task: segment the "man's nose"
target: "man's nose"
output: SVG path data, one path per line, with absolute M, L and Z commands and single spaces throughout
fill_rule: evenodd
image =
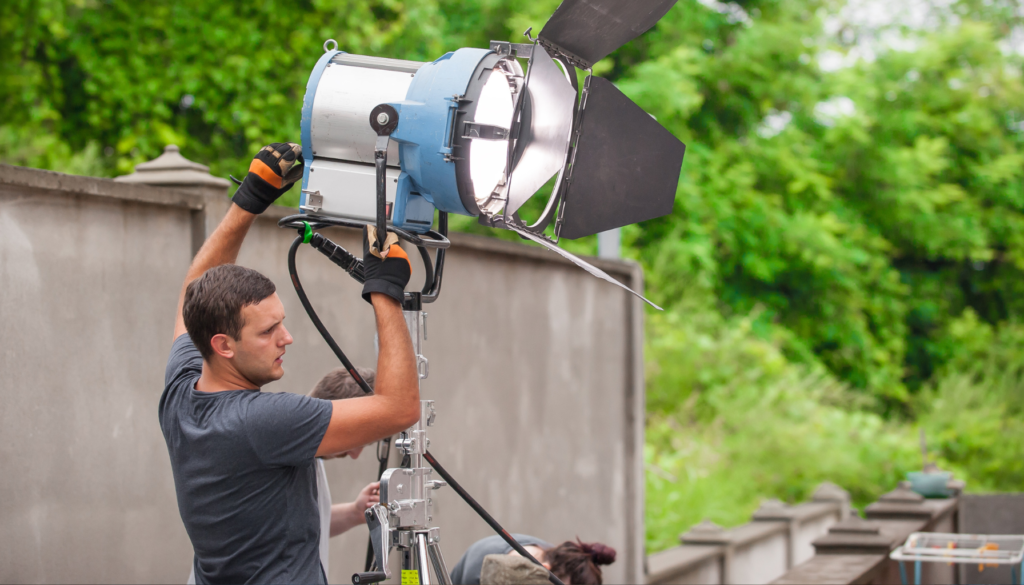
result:
M 281 345 L 288 345 L 292 344 L 294 340 L 282 323 L 282 329 L 284 334 L 281 341 Z

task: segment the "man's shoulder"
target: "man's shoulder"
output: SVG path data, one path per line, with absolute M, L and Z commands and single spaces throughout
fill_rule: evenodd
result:
M 184 333 L 174 340 L 168 358 L 165 376 L 165 386 L 169 385 L 184 372 L 196 372 L 201 374 L 203 359 L 199 351 L 187 333 Z
M 159 404 L 159 415 L 162 420 L 167 410 L 168 403 L 180 396 L 181 393 L 191 390 L 196 380 L 201 376 L 203 363 L 201 355 L 188 335 L 184 333 L 173 341 L 166 368 L 164 389 Z
M 252 391 L 246 393 L 243 400 L 244 410 L 244 417 L 248 424 L 257 426 L 262 423 L 274 426 L 280 423 L 286 424 L 304 422 L 307 417 L 321 417 L 326 411 L 328 418 L 332 407 L 332 402 L 291 392 L 274 392 Z M 291 417 L 297 417 L 301 420 L 290 421 Z

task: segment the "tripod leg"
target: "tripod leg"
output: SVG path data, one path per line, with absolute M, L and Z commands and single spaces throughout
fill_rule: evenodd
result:
M 430 558 L 435 574 L 440 585 L 452 585 L 451 579 L 443 557 L 437 542 L 432 542 L 427 545 Z
M 428 566 L 429 567 L 425 534 L 416 534 L 416 557 L 420 580 L 419 581 L 420 585 L 431 585 Z

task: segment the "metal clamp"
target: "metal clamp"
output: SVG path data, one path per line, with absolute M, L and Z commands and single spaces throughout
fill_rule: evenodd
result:
M 490 49 L 494 51 L 500 56 L 513 56 L 519 58 L 528 59 L 532 57 L 534 44 L 530 43 L 513 43 L 501 41 L 492 41 L 490 43 Z
M 509 136 L 509 129 L 499 126 L 483 124 L 479 124 L 472 122 L 463 122 L 462 137 L 466 139 L 501 140 L 506 140 Z
M 420 379 L 426 379 L 429 374 L 429 361 L 425 356 L 417 354 L 417 371 Z
M 323 201 L 323 197 L 319 190 L 314 191 L 303 189 L 302 194 L 306 195 L 306 204 L 299 206 L 300 210 L 307 211 L 313 213 L 317 213 L 322 209 Z

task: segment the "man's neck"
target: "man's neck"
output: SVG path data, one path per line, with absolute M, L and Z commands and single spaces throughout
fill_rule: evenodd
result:
M 235 390 L 259 390 L 259 386 L 255 385 L 236 370 L 228 365 L 215 365 L 204 360 L 201 377 L 196 383 L 195 389 L 202 392 L 212 393 Z

